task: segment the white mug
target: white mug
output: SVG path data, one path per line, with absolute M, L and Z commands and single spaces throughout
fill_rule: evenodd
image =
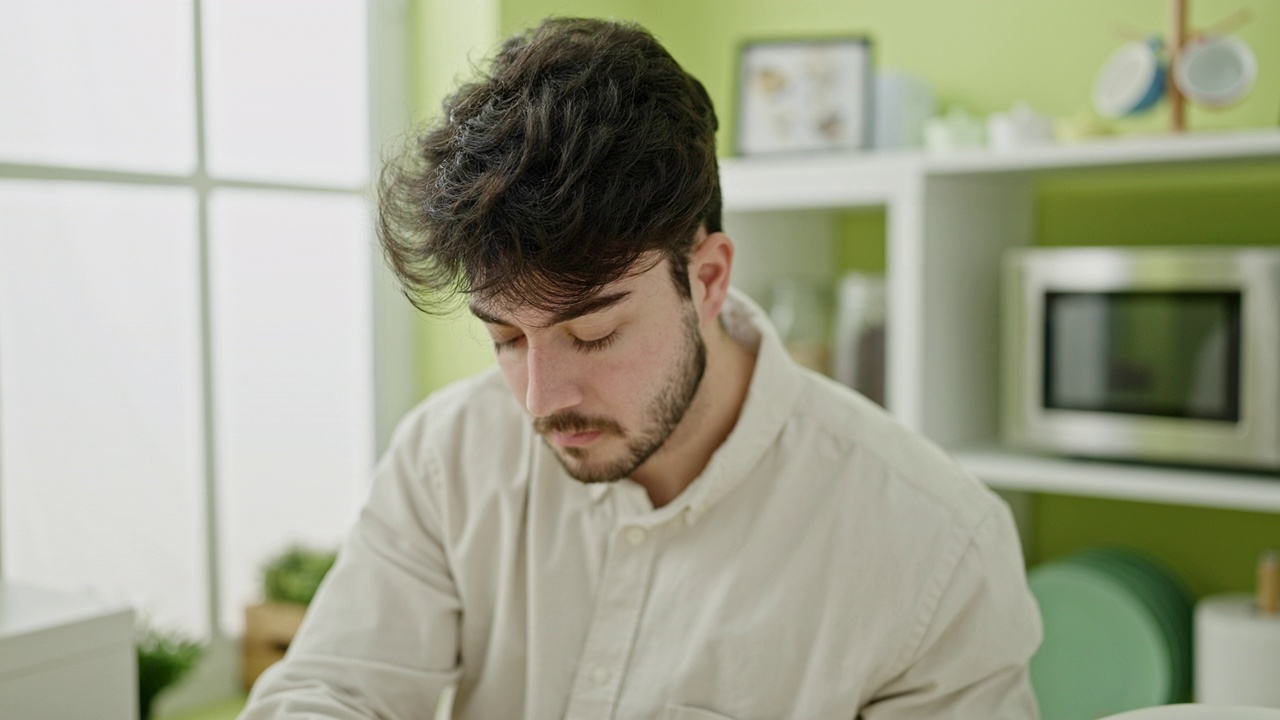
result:
M 1185 44 L 1178 53 L 1173 64 L 1173 77 L 1175 84 L 1184 97 L 1198 105 L 1208 108 L 1220 108 L 1236 103 L 1247 95 L 1256 81 L 1257 63 L 1253 50 L 1243 41 L 1233 36 L 1208 36 L 1196 38 Z

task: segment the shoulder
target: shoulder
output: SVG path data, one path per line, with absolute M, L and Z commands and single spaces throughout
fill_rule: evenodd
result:
M 470 456 L 485 454 L 486 450 L 507 449 L 523 440 L 528 422 L 496 369 L 491 368 L 483 373 L 451 384 L 433 393 L 421 401 L 404 416 L 398 425 L 391 441 L 392 449 L 409 450 L 421 461 L 450 466 L 466 462 Z
M 492 522 L 500 526 L 512 506 L 523 502 L 527 488 L 530 447 L 535 435 L 526 416 L 495 368 L 481 374 L 450 385 L 428 396 L 403 417 L 379 466 L 373 497 L 384 495 L 383 504 L 406 504 L 421 515 L 420 522 L 437 527 L 445 544 L 455 545 L 460 537 Z M 483 532 L 497 532 L 491 527 Z
M 1005 503 L 932 441 L 905 426 L 877 404 L 834 380 L 806 371 L 804 384 L 793 421 L 799 434 L 808 436 L 827 448 L 827 452 L 846 471 L 833 474 L 829 482 L 850 484 L 849 490 L 865 500 L 870 495 L 887 504 L 887 511 L 913 514 L 916 522 L 930 518 L 944 521 L 961 532 L 973 533 L 994 512 L 1008 512 Z
M 1007 620 L 1034 624 L 1034 607 L 1027 594 L 1018 532 L 1007 504 L 933 442 L 905 426 L 874 402 L 827 378 L 806 371 L 804 386 L 791 422 L 798 441 L 792 462 L 805 463 L 821 458 L 810 474 L 809 494 L 820 499 L 812 513 L 839 519 L 841 560 L 849 570 L 845 582 L 851 597 L 865 598 L 858 588 L 873 586 L 883 616 L 898 619 L 889 635 L 894 641 L 894 658 L 879 681 L 888 681 L 929 646 L 926 631 L 941 631 L 978 597 L 984 605 L 1008 609 Z

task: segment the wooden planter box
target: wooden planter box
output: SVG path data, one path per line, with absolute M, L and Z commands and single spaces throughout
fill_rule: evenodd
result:
M 242 648 L 242 678 L 244 689 L 248 691 L 263 671 L 283 657 L 299 628 L 306 610 L 305 605 L 269 601 L 246 607 Z

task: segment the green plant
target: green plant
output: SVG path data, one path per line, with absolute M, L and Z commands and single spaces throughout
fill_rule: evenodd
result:
M 163 632 L 145 625 L 139 631 L 135 644 L 137 653 L 140 715 L 142 720 L 150 719 L 153 700 L 164 690 L 177 682 L 191 670 L 205 651 L 205 645 L 175 632 Z
M 306 605 L 310 603 L 322 579 L 332 566 L 337 555 L 333 552 L 319 551 L 295 545 L 268 562 L 263 571 L 263 588 L 266 599 L 270 601 L 292 603 Z

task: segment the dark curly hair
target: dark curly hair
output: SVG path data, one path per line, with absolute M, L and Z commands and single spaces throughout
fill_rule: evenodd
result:
M 601 287 L 668 258 L 678 291 L 690 296 L 687 268 L 693 240 L 700 226 L 712 233 L 721 229 L 721 202 L 715 146 L 716 116 L 708 94 L 646 30 L 634 24 L 594 19 L 552 18 L 503 42 L 487 73 L 445 99 L 443 116 L 416 139 L 411 150 L 385 166 L 379 182 L 379 239 L 407 297 L 422 311 L 437 312 L 462 295 L 515 301 L 553 314 L 597 292 Z

